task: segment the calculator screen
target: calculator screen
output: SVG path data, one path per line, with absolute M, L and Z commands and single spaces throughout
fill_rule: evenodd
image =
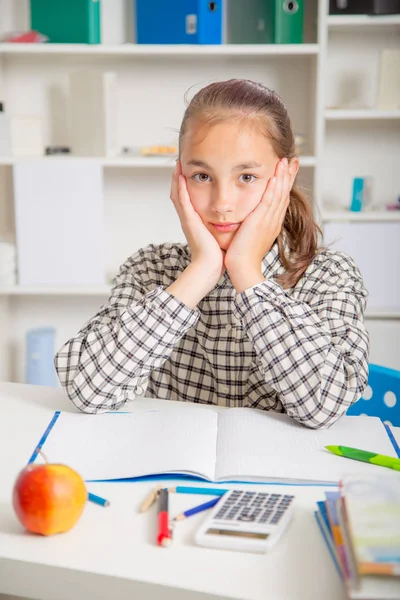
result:
M 241 531 L 237 531 L 222 529 L 215 528 L 211 528 L 206 531 L 206 534 L 211 535 L 215 535 L 228 536 L 242 538 L 262 539 L 264 540 L 270 537 L 268 533 L 251 532 Z

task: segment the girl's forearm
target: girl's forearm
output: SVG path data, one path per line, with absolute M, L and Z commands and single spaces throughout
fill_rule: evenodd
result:
M 191 263 L 171 285 L 166 290 L 191 309 L 194 309 L 197 305 L 215 286 L 219 278 L 217 275 L 212 275 L 205 265 L 193 263 Z

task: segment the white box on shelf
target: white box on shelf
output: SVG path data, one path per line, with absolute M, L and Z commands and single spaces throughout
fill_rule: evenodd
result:
M 74 71 L 69 74 L 70 89 L 69 110 L 70 142 L 72 149 L 72 154 L 78 156 L 115 156 L 119 151 L 117 135 L 117 83 L 116 74 L 111 72 L 102 72 L 93 70 Z
M 368 310 L 400 311 L 400 277 L 395 274 L 399 274 L 400 240 L 400 222 L 333 222 L 324 224 L 324 243 L 331 248 L 341 251 L 352 257 L 361 271 L 365 285 L 369 293 L 368 304 Z
M 102 169 L 96 161 L 83 162 L 71 159 L 66 162 L 22 162 L 14 165 L 14 191 L 17 250 L 18 277 L 20 285 L 104 285 L 104 229 Z
M 31 116 L 17 115 L 10 118 L 10 132 L 11 152 L 13 156 L 33 156 L 43 156 L 44 152 L 43 127 L 42 120 L 39 116 Z
M 383 110 L 391 110 L 400 108 L 400 50 L 394 49 L 385 49 L 381 52 L 379 74 L 379 83 L 377 99 L 377 108 Z

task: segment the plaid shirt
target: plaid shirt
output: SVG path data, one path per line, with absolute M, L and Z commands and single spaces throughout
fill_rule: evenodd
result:
M 315 428 L 331 426 L 362 395 L 368 380 L 369 337 L 363 317 L 368 295 L 360 273 L 353 260 L 343 253 L 325 249 L 317 255 L 295 287 L 285 291 L 273 278 L 284 271 L 276 243 L 262 260 L 265 281 L 237 294 L 226 271 L 213 290 L 193 310 L 165 290 L 190 263 L 190 250 L 187 245 L 166 243 L 159 245 L 150 245 L 138 251 L 123 264 L 116 278 L 108 301 L 80 332 L 63 346 L 55 357 L 55 365 L 61 382 L 74 404 L 83 411 L 93 413 L 119 409 L 128 401 L 147 392 L 145 396 L 231 407 L 247 407 L 284 412 L 306 426 Z

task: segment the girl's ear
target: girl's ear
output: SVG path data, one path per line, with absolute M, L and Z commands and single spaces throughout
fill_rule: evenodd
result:
M 290 185 L 290 189 L 292 188 L 299 169 L 299 160 L 296 158 L 294 158 L 290 160 L 289 165 Z

